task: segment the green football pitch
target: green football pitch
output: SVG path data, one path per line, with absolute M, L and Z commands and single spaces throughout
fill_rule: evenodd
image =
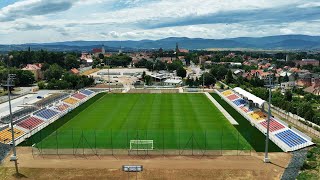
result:
M 129 149 L 131 140 L 153 140 L 153 149 L 184 149 L 233 150 L 239 149 L 244 150 L 253 149 L 250 145 L 236 129 L 204 94 L 99 94 L 77 108 L 51 125 L 39 132 L 29 139 L 35 141 L 37 147 L 46 148 L 87 148 L 93 147 L 103 149 Z

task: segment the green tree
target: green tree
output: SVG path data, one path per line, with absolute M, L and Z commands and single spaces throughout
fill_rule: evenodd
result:
M 156 61 L 154 65 L 154 70 L 158 70 L 158 71 L 162 70 L 166 70 L 166 64 L 164 62 L 160 61 Z
M 284 94 L 285 99 L 283 100 L 291 102 L 293 97 L 292 92 L 290 90 L 286 90 L 288 91 L 285 91 L 285 96 Z
M 145 79 L 146 73 L 144 70 L 141 77 L 143 78 L 141 79 Z
M 145 63 L 145 67 L 150 71 L 153 71 L 154 69 L 154 63 L 150 61 L 148 61 Z
M 44 74 L 45 79 L 49 80 L 53 79 L 58 80 L 62 77 L 62 75 L 64 72 L 63 68 L 57 64 L 54 64 L 50 66 L 49 69 L 46 70 Z
M 287 72 L 283 79 L 284 82 L 289 82 L 289 78 L 287 74 Z
M 227 74 L 226 79 L 227 84 L 232 83 L 233 83 L 234 79 L 231 71 L 230 69 Z
M 40 90 L 41 89 L 45 89 L 46 87 L 46 85 L 44 81 L 39 81 L 41 82 L 37 82 L 39 83 L 37 84 Z
M 309 109 L 309 110 L 305 112 L 304 116 L 304 120 L 305 119 L 309 121 L 312 121 L 314 116 L 315 115 L 313 110 L 311 109 Z
M 69 70 L 73 68 L 79 68 L 80 63 L 77 59 L 76 56 L 69 54 L 65 57 L 65 66 L 67 70 Z
M 145 58 L 142 59 L 136 63 L 134 64 L 136 68 L 146 67 L 146 63 L 148 62 L 147 59 L 143 59 Z
M 152 77 L 148 75 L 146 75 L 144 81 L 145 79 L 145 84 L 147 85 L 151 85 L 152 83 Z
M 178 68 L 176 73 L 178 74 L 176 75 L 182 78 L 185 78 L 187 74 L 186 70 L 182 67 L 180 67 Z
M 186 85 L 190 87 L 193 87 L 194 81 L 194 80 L 189 77 L 186 79 Z
M 220 80 L 224 79 L 228 72 L 228 70 L 223 66 L 221 66 L 218 70 L 216 76 L 217 79 Z
M 204 81 L 204 85 L 206 86 L 215 85 L 216 81 L 216 80 L 213 76 L 212 74 L 206 72 L 206 73 L 203 74 L 200 79 Z
M 103 60 L 104 58 L 104 54 L 101 53 L 98 55 L 99 59 Z
M 47 85 L 47 88 L 50 89 L 69 89 L 71 87 L 71 83 L 68 82 L 64 80 L 59 80 L 53 79 L 49 81 Z

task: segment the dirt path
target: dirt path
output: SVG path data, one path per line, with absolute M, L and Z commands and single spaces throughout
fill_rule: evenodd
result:
M 57 156 L 33 157 L 30 148 L 18 148 L 19 166 L 22 170 L 22 174 L 32 179 L 44 178 L 48 176 L 55 177 L 58 173 L 62 179 L 71 179 L 76 176 L 80 179 L 84 179 L 90 175 L 94 179 L 127 179 L 128 174 L 121 171 L 122 165 L 126 165 L 135 164 L 144 166 L 144 171 L 138 174 L 138 179 L 258 179 L 279 179 L 281 176 L 290 159 L 291 155 L 287 153 L 271 153 L 270 158 L 273 163 L 267 164 L 263 163 L 263 154 L 255 154 L 252 156 L 224 156 L 198 157 L 173 156 L 167 157 L 156 157 L 110 156 L 97 157 L 97 156 L 78 157 L 70 156 Z M 14 170 L 13 165 L 7 158 L 2 165 L 0 173 L 9 179 L 13 178 L 12 174 Z M 69 172 L 78 172 L 73 174 Z M 132 174 L 128 176 L 135 177 Z

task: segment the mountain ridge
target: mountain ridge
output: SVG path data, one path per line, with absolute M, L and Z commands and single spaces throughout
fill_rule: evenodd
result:
M 34 49 L 38 49 L 57 50 L 55 51 L 64 50 L 89 51 L 93 48 L 105 45 L 107 49 L 116 50 L 121 48 L 129 50 L 148 49 L 157 49 L 161 48 L 166 49 L 174 49 L 177 42 L 180 48 L 188 49 L 192 50 L 199 49 L 222 48 L 230 49 L 235 48 L 265 49 L 276 50 L 316 50 L 320 49 L 320 36 L 298 35 L 280 35 L 276 36 L 254 37 L 243 37 L 219 39 L 192 38 L 184 37 L 169 37 L 157 40 L 150 40 L 146 39 L 140 40 L 107 41 L 86 41 L 82 40 L 58 42 L 42 43 L 32 43 L 8 45 L 0 45 L 0 51 L 16 50 L 21 50 L 30 47 Z

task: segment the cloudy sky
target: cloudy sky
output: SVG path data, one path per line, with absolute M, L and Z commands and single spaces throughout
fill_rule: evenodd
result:
M 158 39 L 170 37 L 212 38 L 216 39 L 248 36 L 253 37 L 286 34 L 320 35 L 320 0 L 0 0 L 0 44 L 12 44 L 38 42 L 51 42 L 75 40 L 127 40 Z

